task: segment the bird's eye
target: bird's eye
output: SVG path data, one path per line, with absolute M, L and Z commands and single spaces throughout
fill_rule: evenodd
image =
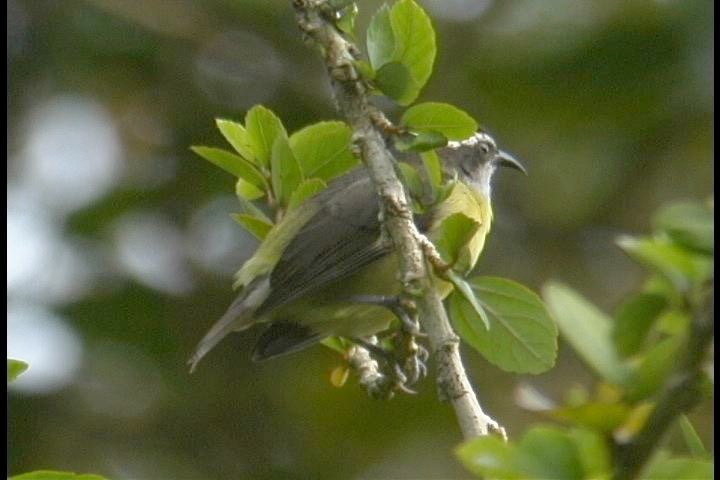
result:
M 480 146 L 481 149 L 484 154 L 488 154 L 490 150 L 488 145 L 484 143 L 483 142 Z

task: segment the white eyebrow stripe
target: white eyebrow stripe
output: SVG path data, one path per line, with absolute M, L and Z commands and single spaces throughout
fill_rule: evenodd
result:
M 460 141 L 449 141 L 446 147 L 453 148 L 459 148 L 463 146 L 467 146 L 472 147 L 482 142 L 485 142 L 489 144 L 494 148 L 497 148 L 494 140 L 487 133 L 481 132 L 477 132 L 467 139 Z

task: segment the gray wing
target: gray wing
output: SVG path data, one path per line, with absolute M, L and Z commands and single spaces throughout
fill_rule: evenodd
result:
M 321 203 L 322 207 L 301 229 L 285 250 L 270 277 L 270 294 L 255 314 L 261 315 L 271 310 L 329 285 L 356 272 L 362 267 L 388 253 L 392 248 L 385 242 L 381 242 L 381 227 L 378 216 L 379 206 L 371 181 L 365 168 L 361 167 L 334 182 L 313 200 Z

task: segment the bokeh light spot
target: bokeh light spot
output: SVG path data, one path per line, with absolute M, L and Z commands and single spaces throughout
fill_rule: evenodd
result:
M 65 319 L 40 307 L 21 304 L 8 305 L 7 320 L 7 347 L 8 357 L 23 360 L 29 364 L 29 369 L 10 385 L 11 389 L 34 394 L 48 394 L 67 386 L 73 379 L 82 359 L 82 345 L 78 336 Z

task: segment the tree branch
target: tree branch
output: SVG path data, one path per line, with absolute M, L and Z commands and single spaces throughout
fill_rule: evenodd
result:
M 700 312 L 696 312 L 692 321 L 688 340 L 685 346 L 684 354 L 679 360 L 677 366 L 669 378 L 665 388 L 662 392 L 652 413 L 640 431 L 628 443 L 616 445 L 616 480 L 629 480 L 635 478 L 644 466 L 668 430 L 679 416 L 690 411 L 702 400 L 704 376 L 702 368 L 713 339 L 714 329 L 714 315 L 713 294 L 708 294 Z
M 369 102 L 366 87 L 354 65 L 358 49 L 345 39 L 334 25 L 332 7 L 327 0 L 293 0 L 297 22 L 307 39 L 320 46 L 331 81 L 334 95 L 338 108 L 353 129 L 355 142 L 367 167 L 381 203 L 384 223 L 400 256 L 400 279 L 406 292 L 416 299 L 420 312 L 421 323 L 428 336 L 437 366 L 437 381 L 440 398 L 453 404 L 464 438 L 487 435 L 493 429 L 505 436 L 504 430 L 482 410 L 463 367 L 459 352 L 459 339 L 450 326 L 444 307 L 428 273 L 425 258 L 417 240 L 422 236 L 416 229 L 403 187 L 396 174 L 394 165 L 395 161 L 373 119 L 377 112 Z

